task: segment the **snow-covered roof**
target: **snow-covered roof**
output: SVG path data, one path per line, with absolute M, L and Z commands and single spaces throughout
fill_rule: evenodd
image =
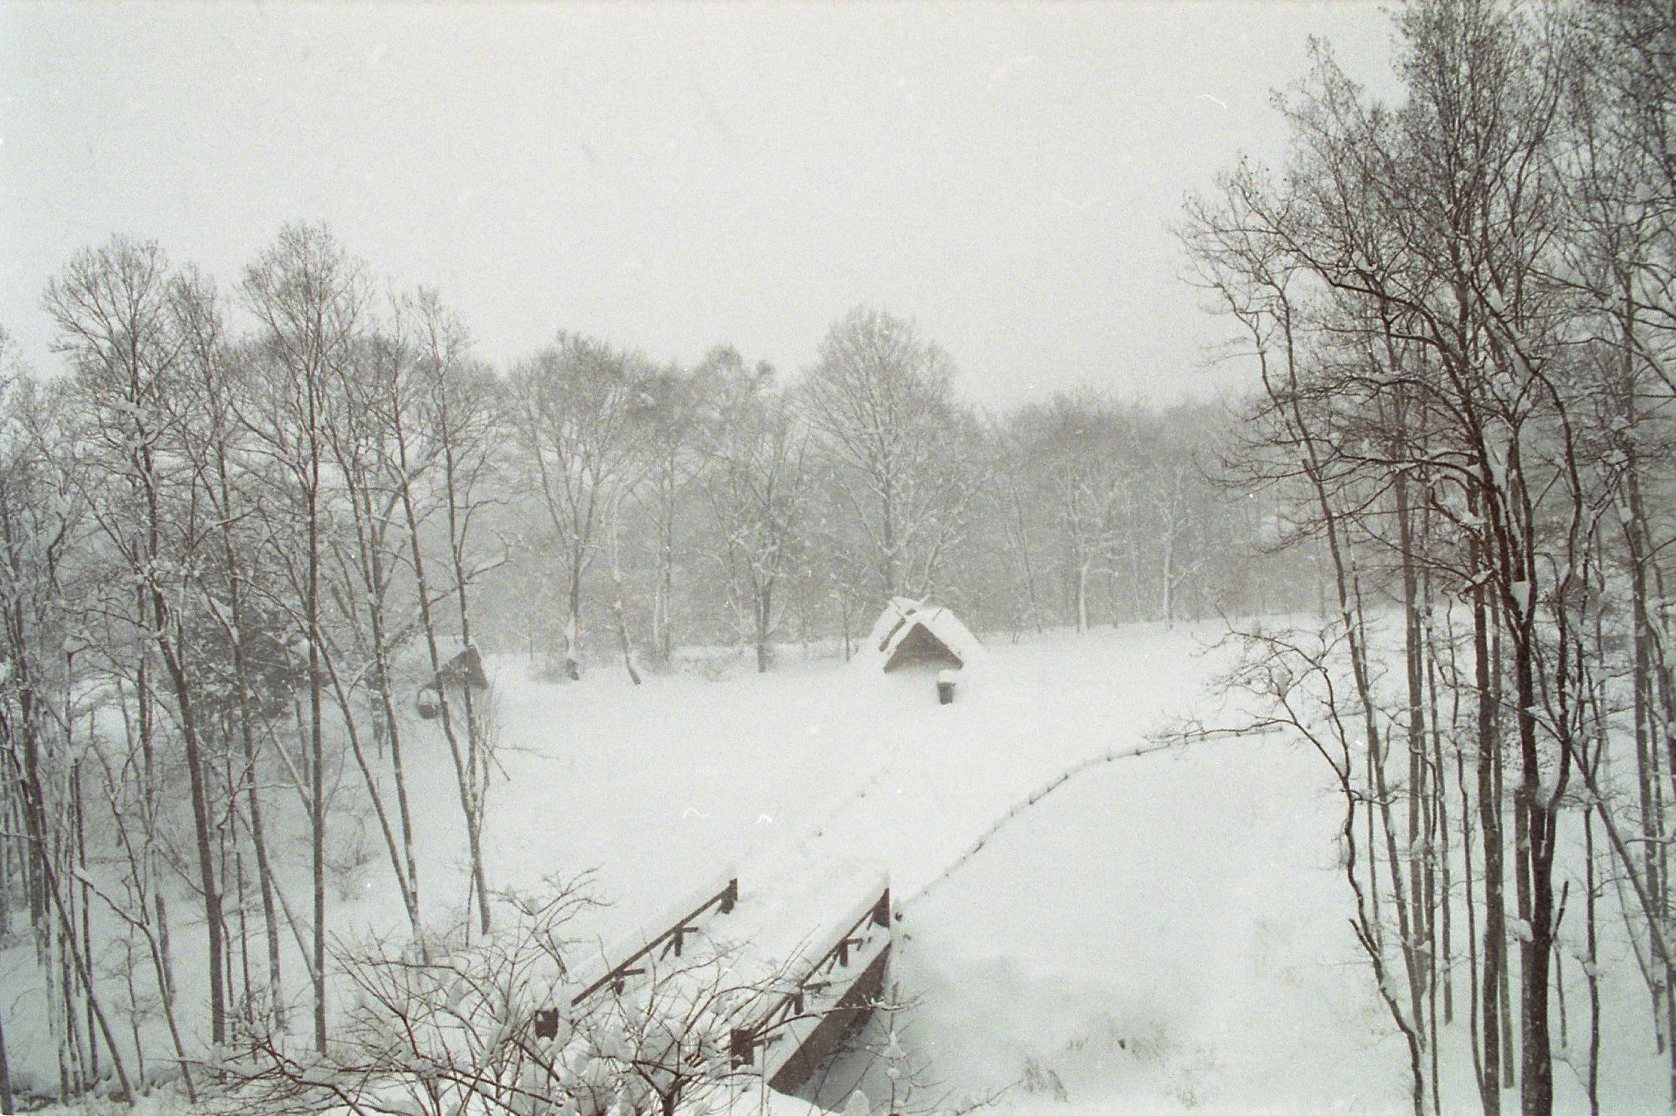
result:
M 892 597 L 876 622 L 867 640 L 866 646 L 872 650 L 883 651 L 887 641 L 908 616 L 921 607 L 921 602 L 903 597 Z
M 894 596 L 882 613 L 857 658 L 883 670 L 889 671 L 906 643 L 921 630 L 950 654 L 964 668 L 985 655 L 984 647 L 949 609 L 923 601 Z

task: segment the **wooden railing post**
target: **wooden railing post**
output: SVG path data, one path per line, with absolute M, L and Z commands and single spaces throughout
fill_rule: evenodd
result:
M 754 1064 L 754 1054 L 757 1043 L 754 1032 L 745 1028 L 733 1028 L 730 1033 L 730 1049 L 731 1065 L 735 1068 Z
M 664 947 L 663 955 L 673 952 L 677 956 L 681 956 L 685 934 L 696 932 L 696 928 L 688 924 L 700 918 L 713 904 L 721 914 L 730 913 L 735 907 L 738 897 L 738 879 L 732 877 L 721 892 L 711 896 L 694 910 L 635 952 L 614 968 L 572 998 L 572 1004 L 577 1005 L 596 992 L 607 987 L 619 994 L 625 989 L 625 977 L 644 974 L 647 969 L 630 967 L 643 957 L 652 956 L 660 945 Z

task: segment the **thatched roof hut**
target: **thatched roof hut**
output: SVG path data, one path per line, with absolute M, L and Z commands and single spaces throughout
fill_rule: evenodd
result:
M 949 609 L 926 602 L 897 597 L 891 600 L 875 625 L 862 654 L 875 659 L 886 674 L 911 664 L 925 664 L 944 669 L 960 669 L 984 655 L 983 646 Z

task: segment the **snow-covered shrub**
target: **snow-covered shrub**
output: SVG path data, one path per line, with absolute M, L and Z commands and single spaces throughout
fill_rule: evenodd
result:
M 366 817 L 362 812 L 345 813 L 339 822 L 338 836 L 328 848 L 326 856 L 326 872 L 338 902 L 350 902 L 359 898 L 367 886 L 365 870 L 372 860 L 372 853 L 369 847 Z
M 247 1030 L 223 1068 L 232 1084 L 217 1105 L 223 1112 L 372 1112 L 438 1116 L 595 1116 L 673 1111 L 679 1102 L 698 1098 L 730 1076 L 729 1037 L 733 1020 L 760 1007 L 767 989 L 730 985 L 731 960 L 690 940 L 682 958 L 645 959 L 620 993 L 606 987 L 573 1003 L 585 986 L 575 967 L 585 950 L 569 936 L 572 917 L 591 901 L 574 881 L 553 884 L 540 895 L 502 895 L 493 934 L 468 937 L 468 925 L 424 942 L 374 941 L 335 957 L 349 991 L 325 1056 L 315 1054 L 304 1038 Z
M 1055 1100 L 1063 1103 L 1069 1099 L 1064 1085 L 1056 1071 L 1049 1066 L 1045 1065 L 1032 1055 L 1027 1055 L 1020 1085 L 1027 1094 L 1048 1094 Z

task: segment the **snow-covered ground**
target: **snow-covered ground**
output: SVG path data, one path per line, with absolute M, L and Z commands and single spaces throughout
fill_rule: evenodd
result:
M 485 849 L 493 886 L 531 888 L 590 869 L 604 906 L 585 914 L 584 935 L 608 956 L 691 896 L 737 873 L 743 911 L 816 880 L 868 882 L 887 872 L 900 918 L 892 979 L 911 1010 L 898 1015 L 891 1060 L 856 1058 L 835 1068 L 823 1098 L 841 1097 L 865 1070 L 864 1092 L 882 1104 L 892 1084 L 953 1108 L 989 1096 L 1010 1112 L 1406 1112 L 1405 1052 L 1379 1008 L 1351 937 L 1335 835 L 1340 813 L 1319 758 L 1277 737 L 1217 739 L 1159 751 L 1151 735 L 1188 713 L 1211 725 L 1231 719 L 1208 689 L 1220 661 L 1215 629 L 1141 627 L 991 641 L 988 655 L 962 673 L 955 704 L 937 705 L 931 670 L 878 673 L 877 663 L 788 660 L 767 676 L 737 670 L 650 675 L 638 688 L 610 663 L 598 663 L 582 683 L 535 682 L 522 658 L 491 659 L 504 769 L 491 787 Z M 415 720 L 408 749 L 422 831 L 421 882 L 433 918 L 464 909 L 463 836 L 446 747 L 435 724 Z M 399 926 L 400 904 L 372 842 L 369 856 L 331 915 L 338 934 Z M 1613 1068 L 1602 1089 L 1610 1111 L 1636 1111 L 1659 1093 L 1656 1060 Z M 1446 1108 L 1478 1106 L 1463 1066 L 1445 1070 Z M 1560 1068 L 1561 1110 L 1577 1110 L 1582 1097 Z
M 1401 1045 L 1384 1025 L 1342 919 L 1343 882 L 1334 870 L 1333 805 L 1310 794 L 1320 781 L 1314 757 L 1267 742 L 1199 746 L 1093 769 L 1067 783 L 906 914 L 896 974 L 918 1005 L 902 1029 L 902 1045 L 925 1065 L 924 1077 L 962 1099 L 1007 1090 L 1004 1107 L 1086 1112 L 1235 1111 L 1401 1111 L 1407 1107 Z
M 1335 812 L 1317 759 L 1272 739 L 1211 741 L 1147 755 L 1152 734 L 1187 713 L 1216 724 L 1214 630 L 1136 628 L 1000 642 L 960 679 L 958 701 L 939 707 L 929 671 L 878 674 L 875 663 L 794 662 L 776 673 L 709 682 L 693 675 L 652 677 L 640 688 L 602 667 L 582 686 L 528 682 L 517 659 L 493 663 L 510 779 L 494 791 L 489 857 L 497 881 L 530 885 L 546 873 L 592 865 L 610 906 L 594 916 L 602 943 L 630 934 L 730 864 L 745 895 L 801 877 L 836 877 L 857 859 L 888 870 L 901 920 L 894 979 L 913 1008 L 901 1031 L 904 1059 L 926 1100 L 999 1096 L 1003 1109 L 1071 1105 L 1147 1112 L 1267 1104 L 1361 1111 L 1405 1108 L 1402 1049 L 1384 1027 L 1340 913 L 1345 897 L 1335 867 Z M 1035 805 L 1028 801 L 1076 770 Z M 827 1092 L 844 1092 L 840 1070 Z
M 910 668 L 889 675 L 833 661 L 793 662 L 767 675 L 743 674 L 713 682 L 694 674 L 651 676 L 638 688 L 604 663 L 581 685 L 532 682 L 521 659 L 492 661 L 507 777 L 492 788 L 486 845 L 492 877 L 499 885 L 534 886 L 545 875 L 593 868 L 609 908 L 596 914 L 600 935 L 629 931 L 729 865 L 736 867 L 746 894 L 772 876 L 842 860 L 872 859 L 887 869 L 899 904 L 943 874 L 1001 816 L 1063 770 L 1091 756 L 1133 749 L 1168 718 L 1202 703 L 1206 667 L 1198 656 L 1206 633 L 1139 631 L 1085 636 L 1055 634 L 1015 646 L 997 645 L 986 661 L 962 674 L 956 703 L 938 706 L 932 673 Z M 459 846 L 454 828 L 441 819 L 427 836 L 432 863 L 450 863 Z M 431 816 L 452 821 L 443 769 L 437 768 Z

